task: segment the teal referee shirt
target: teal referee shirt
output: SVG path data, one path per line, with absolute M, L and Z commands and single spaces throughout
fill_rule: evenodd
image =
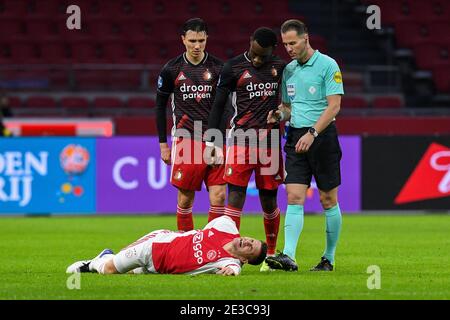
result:
M 296 59 L 288 64 L 284 70 L 282 80 L 282 102 L 291 105 L 291 114 L 290 125 L 295 128 L 310 127 L 314 125 L 328 105 L 326 97 L 332 95 L 339 94 L 343 95 L 344 93 L 341 73 L 338 65 L 335 60 L 330 57 L 315 50 L 315 52 L 307 62 L 302 65 Z

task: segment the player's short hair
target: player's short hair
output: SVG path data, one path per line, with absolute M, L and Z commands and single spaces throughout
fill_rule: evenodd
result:
M 182 30 L 182 34 L 184 35 L 189 31 L 199 32 L 203 32 L 208 33 L 208 30 L 207 25 L 203 19 L 199 18 L 191 18 L 184 23 Z
M 296 31 L 297 35 L 301 35 L 309 33 L 308 32 L 308 30 L 306 26 L 302 21 L 295 19 L 291 19 L 284 22 L 281 27 L 281 33 L 285 33 L 289 31 Z
M 252 265 L 258 265 L 262 263 L 265 259 L 267 254 L 267 243 L 263 242 L 265 241 L 260 240 L 261 244 L 261 251 L 259 255 L 255 258 L 251 260 L 248 260 L 248 263 Z
M 277 46 L 277 36 L 275 32 L 271 29 L 266 27 L 261 27 L 257 29 L 256 29 L 252 36 L 252 40 L 256 41 L 262 48 L 273 47 Z

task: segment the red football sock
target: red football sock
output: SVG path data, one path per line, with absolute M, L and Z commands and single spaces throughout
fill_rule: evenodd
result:
M 229 205 L 228 204 L 225 208 L 225 215 L 231 217 L 235 223 L 238 230 L 240 229 L 240 218 L 242 211 L 242 209 L 235 208 Z
M 279 208 L 276 208 L 273 212 L 269 213 L 264 212 L 264 223 L 266 238 L 267 246 L 268 244 L 268 250 L 266 254 L 271 255 L 275 254 L 278 234 L 279 230 L 280 218 L 280 212 Z
M 223 206 L 217 206 L 211 205 L 208 214 L 208 222 L 209 222 L 216 218 L 220 217 L 224 214 L 225 210 L 225 207 Z
M 186 208 L 181 208 L 177 205 L 177 224 L 178 230 L 183 231 L 189 231 L 194 229 L 193 219 L 192 212 L 192 207 Z

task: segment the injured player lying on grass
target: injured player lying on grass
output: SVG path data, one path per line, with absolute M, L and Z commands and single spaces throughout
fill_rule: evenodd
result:
M 117 274 L 132 273 L 136 274 L 149 273 L 174 274 L 186 274 L 195 275 L 205 273 L 212 273 L 224 275 L 240 275 L 242 265 L 246 263 L 258 265 L 264 261 L 267 253 L 267 244 L 262 241 L 247 237 L 241 237 L 234 221 L 225 215 L 211 221 L 201 230 L 194 230 L 186 232 L 163 230 L 156 230 L 146 235 L 114 255 L 113 250 L 105 249 L 92 260 L 77 261 L 67 268 L 66 273 L 95 272 L 102 274 Z

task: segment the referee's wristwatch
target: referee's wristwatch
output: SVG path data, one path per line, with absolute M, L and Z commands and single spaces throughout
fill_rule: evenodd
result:
M 318 134 L 315 128 L 314 127 L 310 127 L 312 128 L 309 128 L 308 132 L 316 138 L 318 135 Z

